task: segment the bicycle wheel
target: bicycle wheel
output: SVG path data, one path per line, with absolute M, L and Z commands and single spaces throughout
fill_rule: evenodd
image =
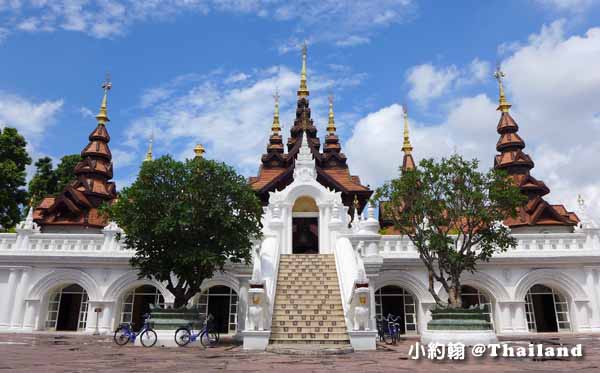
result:
M 115 331 L 113 337 L 114 341 L 117 345 L 122 346 L 126 344 L 130 341 L 130 336 L 125 327 L 118 327 Z
M 155 331 L 151 329 L 146 329 L 145 331 L 141 333 L 140 337 L 140 341 L 143 346 L 146 347 L 151 347 L 155 345 L 157 341 L 157 335 Z
M 190 330 L 186 327 L 181 327 L 176 330 L 176 331 L 174 335 L 175 341 L 177 345 L 182 347 L 185 346 L 190 343 L 191 338 L 191 334 Z
M 201 344 L 205 347 L 213 347 L 217 345 L 219 340 L 219 336 L 217 333 L 211 332 L 206 332 L 201 335 L 200 341 L 201 339 Z

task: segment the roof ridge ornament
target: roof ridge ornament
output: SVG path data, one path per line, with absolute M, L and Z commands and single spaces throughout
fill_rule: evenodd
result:
M 104 92 L 103 98 L 101 103 L 100 110 L 96 118 L 99 124 L 105 125 L 110 120 L 107 115 L 107 99 L 108 91 L 112 88 L 112 84 L 110 79 L 110 75 L 108 72 L 106 75 L 105 81 L 102 85 Z
M 152 130 L 150 140 L 149 138 L 149 143 L 148 148 L 144 162 L 145 161 L 152 161 L 153 159 L 153 146 L 154 134 L 154 130 Z
M 403 114 L 404 122 L 403 141 L 403 145 L 401 150 L 407 155 L 411 154 L 413 148 L 410 142 L 409 133 L 409 129 L 408 114 L 406 105 L 402 105 Z
M 503 84 L 503 79 L 505 78 L 506 74 L 501 70 L 499 64 L 494 72 L 494 76 L 498 82 L 499 90 L 499 105 L 497 109 L 498 110 L 504 113 L 508 113 L 511 106 L 512 106 L 506 99 Z

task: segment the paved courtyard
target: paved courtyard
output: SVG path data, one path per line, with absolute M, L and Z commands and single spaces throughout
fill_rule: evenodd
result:
M 547 360 L 492 358 L 468 358 L 464 361 L 415 361 L 408 358 L 409 347 L 415 343 L 416 339 L 404 340 L 394 347 L 380 346 L 377 351 L 328 356 L 310 356 L 282 355 L 271 353 L 246 353 L 237 344 L 225 343 L 216 348 L 204 349 L 199 344 L 186 348 L 146 348 L 130 346 L 120 347 L 114 344 L 109 337 L 84 336 L 71 334 L 0 334 L 0 372 L 173 372 L 204 372 L 221 371 L 244 372 L 323 372 L 336 370 L 348 372 L 431 371 L 535 371 L 543 372 L 558 371 L 600 372 L 600 335 L 567 335 L 542 337 L 546 345 L 564 344 L 571 345 L 579 343 L 583 345 L 584 355 L 582 359 Z M 511 345 L 526 345 L 529 341 L 513 339 Z

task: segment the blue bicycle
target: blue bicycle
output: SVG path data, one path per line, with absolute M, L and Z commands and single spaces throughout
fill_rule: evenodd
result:
M 209 314 L 206 320 L 204 327 L 195 335 L 191 324 L 189 325 L 178 328 L 175 333 L 175 340 L 176 344 L 183 347 L 190 343 L 196 341 L 199 337 L 201 344 L 205 347 L 213 347 L 217 345 L 219 341 L 219 334 L 212 326 L 213 316 Z
M 146 314 L 142 316 L 145 318 L 143 327 L 139 333 L 134 332 L 130 323 L 123 323 L 115 330 L 114 335 L 114 340 L 117 345 L 121 346 L 126 345 L 130 340 L 133 344 L 139 335 L 141 344 L 145 347 L 151 347 L 155 345 L 157 341 L 157 335 L 155 331 L 151 328 L 149 323 L 150 315 Z
M 387 317 L 377 317 L 377 327 L 379 339 L 387 344 L 395 344 L 399 341 L 400 337 L 400 324 L 399 322 L 400 316 L 395 317 L 389 313 Z

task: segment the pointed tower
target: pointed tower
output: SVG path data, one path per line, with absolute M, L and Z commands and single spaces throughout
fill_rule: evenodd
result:
M 98 124 L 89 136 L 89 143 L 81 152 L 82 160 L 75 166 L 74 171 L 76 178 L 68 184 L 58 197 L 46 197 L 34 212 L 34 221 L 41 226 L 43 231 L 59 231 L 63 228 L 96 229 L 102 229 L 107 223 L 106 218 L 101 215 L 98 209 L 104 203 L 109 203 L 117 197 L 115 184 L 111 181 L 113 174 L 112 156 L 108 145 L 110 138 L 106 126 L 109 121 L 107 113 L 107 100 L 108 92 L 112 86 L 108 78 L 102 87 L 104 91 L 99 113 L 96 117 Z
M 334 152 L 339 154 L 341 150 L 341 146 L 339 142 L 339 139 L 336 133 L 333 104 L 333 97 L 331 94 L 329 97 L 329 106 L 328 125 L 326 129 L 327 133 L 325 138 L 325 142 L 323 150 L 326 158 L 328 153 Z
M 351 175 L 347 165 L 347 158 L 341 151 L 341 146 L 336 133 L 332 99 L 330 103 L 329 122 L 323 153 L 319 152 L 321 145 L 311 115 L 308 98 L 309 94 L 307 79 L 307 47 L 305 43 L 302 49 L 302 63 L 299 88 L 297 92 L 297 99 L 296 116 L 287 143 L 287 153 L 284 153 L 280 132 L 278 100 L 276 98 L 275 112 L 267 152 L 262 156 L 258 176 L 249 178 L 249 183 L 264 205 L 268 204 L 269 193 L 278 190 L 282 190 L 294 180 L 294 170 L 296 166 L 297 156 L 303 143 L 307 146 L 314 159 L 317 175 L 317 181 L 327 187 L 342 193 L 342 201 L 346 206 L 351 207 L 353 199 L 357 197 L 361 211 L 373 192 L 367 187 L 362 185 L 358 176 Z
M 404 172 L 408 170 L 415 170 L 415 163 L 413 158 L 412 153 L 413 148 L 410 142 L 409 135 L 409 129 L 408 116 L 407 109 L 405 105 L 403 105 L 404 130 L 403 137 L 403 141 L 402 152 L 404 153 L 402 167 L 402 171 Z
M 512 228 L 531 226 L 554 226 L 573 227 L 580 221 L 575 214 L 567 211 L 563 205 L 550 205 L 542 198 L 550 192 L 545 183 L 533 177 L 530 172 L 534 167 L 534 163 L 530 156 L 524 152 L 525 143 L 518 133 L 519 127 L 508 111 L 511 107 L 506 98 L 503 85 L 503 79 L 506 75 L 498 68 L 494 74 L 498 82 L 499 88 L 499 105 L 497 109 L 501 114 L 497 127 L 497 131 L 500 136 L 495 149 L 500 153 L 495 156 L 494 167 L 506 171 L 513 179 L 523 194 L 527 196 L 527 203 L 519 209 L 517 218 L 507 218 L 504 223 Z

